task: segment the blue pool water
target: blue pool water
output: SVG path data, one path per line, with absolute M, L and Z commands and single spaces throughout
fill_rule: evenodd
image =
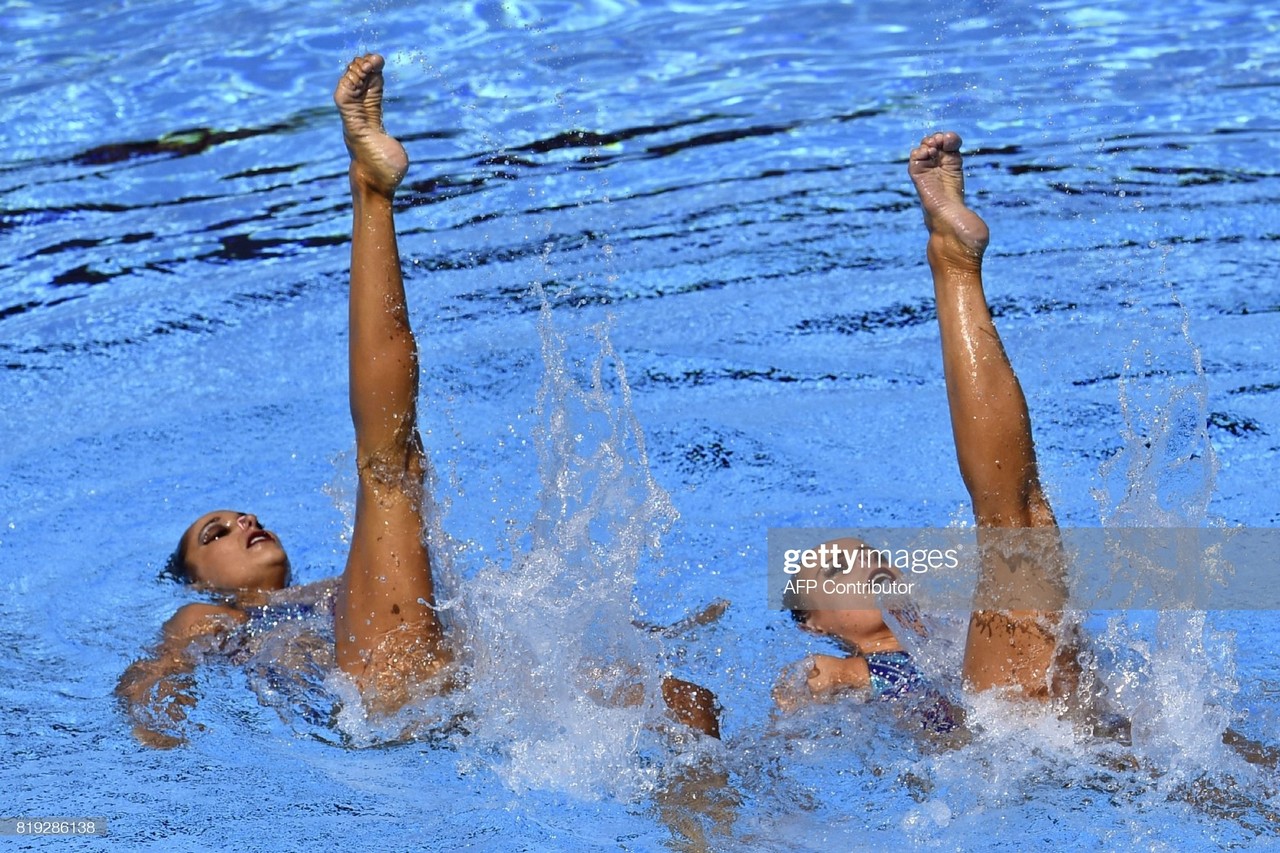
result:
M 1226 725 L 1273 744 L 1280 740 L 1280 634 L 1273 611 L 1099 615 L 1088 622 L 1107 682 L 1134 723 L 1133 747 L 1082 742 L 1068 726 L 970 700 L 977 741 L 952 751 L 903 740 L 888 712 L 849 701 L 780 719 L 769 692 L 783 665 L 826 647 L 765 606 L 764 537 L 771 526 L 916 526 L 963 522 L 969 513 L 952 454 L 921 228 L 903 162 L 924 131 L 950 126 L 966 137 L 971 200 L 992 226 L 988 289 L 1034 416 L 1043 475 L 1063 523 L 1277 525 L 1280 407 L 1278 262 L 1280 13 L 1246 2 L 1095 3 L 679 2 L 51 2 L 3 4 L 0 75 L 0 410 L 0 816 L 105 815 L 110 836 L 67 843 L 68 849 L 654 850 L 681 843 L 728 850 L 1275 849 L 1280 830 L 1276 772 L 1246 765 L 1218 741 Z M 328 94 L 346 59 L 369 48 L 388 55 L 388 124 L 414 159 L 398 218 L 408 291 L 423 352 L 424 421 L 474 689 L 424 713 L 473 714 L 470 729 L 399 744 L 356 714 L 327 721 L 342 689 L 321 672 L 292 681 L 252 667 L 204 667 L 191 744 L 169 753 L 140 748 L 111 696 L 117 678 L 190 594 L 154 579 L 185 524 L 216 505 L 251 508 L 285 539 L 301 582 L 336 575 L 345 555 L 352 440 L 345 398 L 346 160 Z M 724 706 L 724 744 L 681 742 L 651 729 L 655 708 L 599 708 L 581 698 L 585 662 L 604 660 L 604 678 L 673 672 L 714 689 Z M 635 631 L 630 619 L 671 623 L 719 598 L 732 602 L 721 620 L 668 638 Z

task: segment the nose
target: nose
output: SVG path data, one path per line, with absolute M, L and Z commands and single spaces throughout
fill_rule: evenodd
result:
M 256 516 L 252 514 L 246 513 L 240 515 L 237 519 L 237 525 L 241 530 L 255 529 L 261 526 Z

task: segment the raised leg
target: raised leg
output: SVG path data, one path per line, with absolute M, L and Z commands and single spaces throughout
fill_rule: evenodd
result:
M 910 154 L 909 173 L 919 194 L 929 237 L 927 255 L 933 278 L 951 420 L 959 468 L 972 500 L 983 566 L 967 640 L 963 675 L 973 689 L 1008 688 L 1029 697 L 1055 694 L 1055 663 L 1060 656 L 1061 611 L 1066 602 L 1062 557 L 1055 518 L 1040 484 L 1026 401 L 993 322 L 982 287 L 982 259 L 990 237 L 986 223 L 965 205 L 960 136 L 948 132 L 929 135 Z
M 342 119 L 345 141 L 351 157 L 350 180 L 353 203 L 353 219 L 349 311 L 350 406 L 355 429 L 359 480 L 353 540 L 338 595 L 335 625 L 337 662 L 379 707 L 394 707 L 404 702 L 409 684 L 436 673 L 447 660 L 440 621 L 435 611 L 430 555 L 424 539 L 424 456 L 417 428 L 418 354 L 407 311 L 393 217 L 393 195 L 409 166 L 402 144 L 387 134 L 382 125 L 383 59 L 374 54 L 352 60 L 333 95 Z

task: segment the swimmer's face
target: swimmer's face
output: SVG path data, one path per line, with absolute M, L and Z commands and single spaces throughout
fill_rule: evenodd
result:
M 248 590 L 277 590 L 286 587 L 289 577 L 289 561 L 277 536 L 263 528 L 255 515 L 230 510 L 219 510 L 204 515 L 189 527 L 182 537 L 182 547 L 188 577 L 194 585 L 221 591 Z
M 876 597 L 870 593 L 857 594 L 849 592 L 847 586 L 855 583 L 896 579 L 898 574 L 890 567 L 881 565 L 877 553 L 859 539 L 847 538 L 825 544 L 835 547 L 835 558 L 826 561 L 826 567 L 803 568 L 794 578 L 816 581 L 816 587 L 797 596 L 796 607 L 808 612 L 807 618 L 801 625 L 802 629 L 832 637 L 854 645 L 888 630 Z

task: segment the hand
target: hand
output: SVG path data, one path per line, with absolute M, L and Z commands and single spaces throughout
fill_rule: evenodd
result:
M 828 698 L 845 689 L 855 689 L 869 686 L 870 676 L 865 659 L 858 655 L 847 657 L 838 657 L 821 654 L 814 654 L 784 668 L 773 691 L 773 698 L 783 712 L 791 712 L 800 705 L 816 699 Z
M 772 693 L 773 698 L 779 709 L 784 713 L 790 713 L 813 698 L 805 680 L 812 669 L 812 657 L 808 657 L 784 667 L 780 673 Z
M 807 676 L 807 684 L 810 691 L 814 696 L 823 696 L 830 695 L 843 689 L 865 687 L 869 684 L 870 676 L 865 658 L 857 655 L 843 658 L 819 654 L 810 657 L 811 666 Z

